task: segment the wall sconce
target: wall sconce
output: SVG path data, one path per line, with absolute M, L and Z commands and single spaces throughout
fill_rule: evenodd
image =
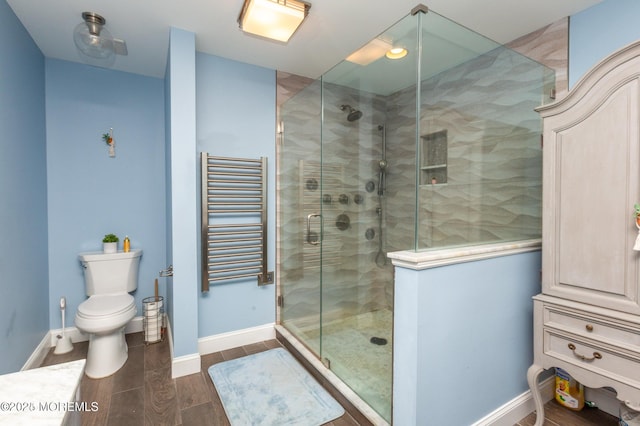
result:
M 242 31 L 262 37 L 286 43 L 295 32 L 306 17 L 311 6 L 309 3 L 298 0 L 245 0 L 238 20 L 239 26 Z

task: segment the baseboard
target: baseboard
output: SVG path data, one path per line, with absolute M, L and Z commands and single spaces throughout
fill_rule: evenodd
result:
M 217 352 L 263 341 L 275 339 L 275 331 L 274 324 L 271 323 L 260 326 L 248 328 L 201 338 L 198 341 L 198 350 L 201 355 Z
M 46 332 L 41 341 L 26 362 L 22 368 L 21 371 L 32 369 L 40 366 L 44 360 L 51 346 L 50 343 L 50 332 Z
M 522 394 L 510 401 L 476 422 L 471 426 L 512 426 L 535 410 L 535 406 L 530 389 Z M 543 402 L 547 402 L 553 398 L 555 382 L 554 375 L 540 382 L 539 387 Z
M 172 366 L 171 373 L 173 379 L 193 374 L 199 373 L 201 370 L 201 363 L 200 354 L 196 353 L 178 357 L 176 358 L 172 358 Z
M 512 426 L 535 410 L 533 399 L 530 391 L 527 391 L 519 396 L 508 402 L 472 425 L 473 426 Z M 603 388 L 585 388 L 585 399 L 594 402 L 599 409 L 617 418 L 619 415 L 619 408 L 620 402 L 616 399 L 616 395 L 615 391 Z M 539 386 L 543 402 L 545 403 L 554 398 L 555 386 L 555 375 L 541 381 Z
M 170 353 L 170 358 L 172 362 L 171 367 L 171 373 L 173 379 L 184 376 L 197 373 L 200 371 L 200 354 L 192 354 L 180 357 L 174 358 L 173 340 L 171 324 L 169 316 L 167 314 L 166 321 L 166 337 L 168 341 Z
M 63 329 L 52 329 L 47 332 L 40 343 L 35 349 L 21 370 L 33 369 L 39 367 L 44 360 L 49 351 L 50 348 L 55 346 L 58 339 L 57 335 L 62 335 Z M 89 335 L 81 332 L 80 330 L 75 327 L 66 327 L 64 331 L 65 336 L 71 337 L 72 343 L 88 341 L 89 339 Z M 143 318 L 141 316 L 135 318 L 129 322 L 125 328 L 125 334 L 140 332 L 143 332 Z
M 186 355 L 184 356 L 174 358 L 173 340 L 171 324 L 168 315 L 166 320 L 167 328 L 167 336 L 170 352 L 170 359 L 172 360 L 171 369 L 171 373 L 173 379 L 200 372 L 201 368 L 201 361 L 199 353 Z

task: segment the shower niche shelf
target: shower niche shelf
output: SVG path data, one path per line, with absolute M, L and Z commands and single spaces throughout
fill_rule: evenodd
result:
M 441 185 L 447 183 L 448 173 L 448 145 L 447 130 L 440 131 L 428 134 L 421 137 L 420 185 Z

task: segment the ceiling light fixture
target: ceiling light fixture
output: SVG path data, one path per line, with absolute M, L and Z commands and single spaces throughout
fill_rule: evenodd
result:
M 274 40 L 286 43 L 295 32 L 306 17 L 311 6 L 309 3 L 297 0 L 245 0 L 238 21 L 241 30 L 247 33 Z
M 408 53 L 407 49 L 400 47 L 395 47 L 386 52 L 385 56 L 390 59 L 400 59 L 405 57 Z
M 346 60 L 353 63 L 363 66 L 365 66 L 383 57 L 387 52 L 393 48 L 393 46 L 391 42 L 378 38 L 374 38 L 374 39 L 347 57 Z
M 84 21 L 76 26 L 73 33 L 74 42 L 80 53 L 84 61 L 93 65 L 108 66 L 113 65 L 116 54 L 121 55 L 128 55 L 128 50 L 124 40 L 115 39 L 108 30 L 104 27 L 106 20 L 99 14 L 91 12 L 83 12 L 82 17 Z

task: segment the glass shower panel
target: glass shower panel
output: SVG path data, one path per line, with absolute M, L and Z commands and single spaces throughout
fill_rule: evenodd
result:
M 280 141 L 278 148 L 279 225 L 280 281 L 285 284 L 280 286 L 281 302 L 279 312 L 280 323 L 289 329 L 294 335 L 319 356 L 320 352 L 321 272 L 320 261 L 321 222 L 320 217 L 314 215 L 320 212 L 321 206 L 321 126 L 321 81 L 313 81 L 280 106 Z M 280 85 L 287 84 L 281 80 Z
M 544 93 L 549 93 L 554 81 L 553 72 L 540 64 L 430 11 L 424 18 L 422 30 L 423 57 L 421 71 L 419 155 L 419 183 L 417 237 L 417 249 L 437 248 L 539 238 L 541 234 L 541 150 L 540 143 L 541 121 L 534 109 L 545 102 Z
M 389 245 L 388 209 L 410 213 L 416 200 L 409 195 L 408 206 L 397 207 L 392 200 L 398 196 L 400 187 L 394 180 L 404 178 L 406 171 L 411 180 L 401 190 L 410 194 L 415 182 L 413 152 L 397 159 L 386 147 L 408 143 L 415 147 L 416 106 L 400 112 L 389 101 L 397 93 L 411 87 L 415 105 L 418 51 L 416 17 L 408 16 L 322 76 L 322 219 L 324 223 L 321 248 L 322 258 L 322 310 L 321 315 L 322 357 L 326 365 L 386 420 L 391 419 L 393 268 L 386 256 L 387 251 L 412 248 L 411 238 Z M 408 54 L 400 59 L 389 59 L 385 55 L 391 48 L 405 48 Z M 405 141 L 399 141 L 402 131 L 406 132 Z M 411 165 L 405 171 L 403 161 Z M 413 216 L 405 219 L 412 224 Z

